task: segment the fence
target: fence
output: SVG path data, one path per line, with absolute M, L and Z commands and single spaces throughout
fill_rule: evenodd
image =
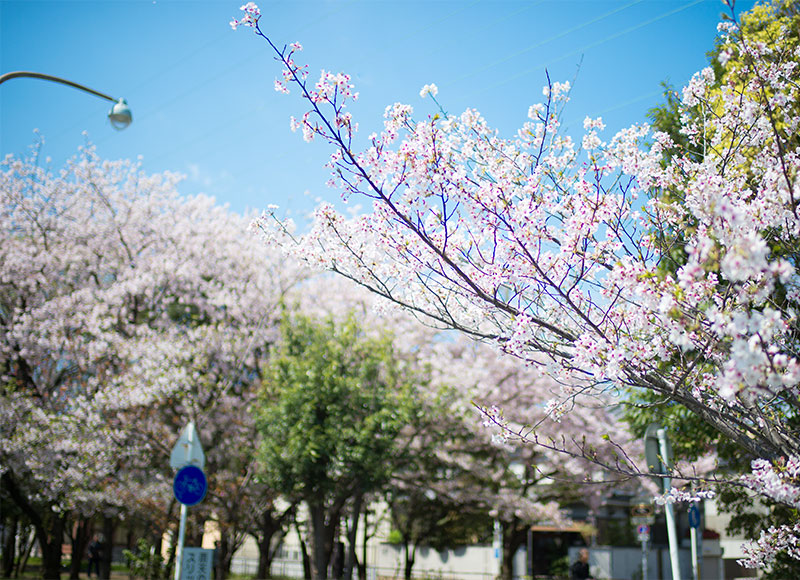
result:
M 439 551 L 424 547 L 418 548 L 413 572 L 414 579 L 433 578 L 437 580 L 494 580 L 497 573 L 497 565 L 492 548 L 488 546 L 471 546 L 452 550 Z M 593 575 L 599 580 L 627 580 L 641 577 L 641 550 L 637 548 L 600 547 L 592 547 L 590 563 Z M 389 544 L 381 544 L 372 548 L 368 557 L 367 580 L 393 580 L 403 577 L 403 554 L 400 546 Z M 648 553 L 648 575 L 650 579 L 671 578 L 669 550 L 665 549 L 651 549 Z M 281 557 L 274 559 L 271 570 L 272 574 L 292 578 L 304 578 L 303 567 L 298 552 L 293 552 L 295 558 Z M 232 573 L 255 576 L 257 570 L 257 560 L 251 558 L 235 557 L 232 562 Z M 682 548 L 679 555 L 681 564 L 681 577 L 691 578 L 690 551 Z M 523 580 L 526 567 L 526 555 L 523 548 L 515 557 L 515 570 L 522 573 L 514 577 Z M 576 559 L 578 548 L 571 548 L 569 553 L 570 563 Z M 713 564 L 706 559 L 708 569 Z

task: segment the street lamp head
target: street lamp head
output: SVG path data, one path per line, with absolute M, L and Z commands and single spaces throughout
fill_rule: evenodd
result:
M 121 130 L 127 127 L 132 121 L 132 113 L 125 100 L 121 98 L 114 104 L 108 114 L 108 117 L 113 127 L 118 130 Z

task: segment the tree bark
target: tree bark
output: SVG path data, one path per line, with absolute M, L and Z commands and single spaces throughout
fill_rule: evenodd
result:
M 28 518 L 34 527 L 35 533 L 41 549 L 42 557 L 42 565 L 41 572 L 43 580 L 60 580 L 60 575 L 63 535 L 67 516 L 50 510 L 43 513 L 29 502 L 18 486 L 10 470 L 3 473 L 0 479 L 4 489 L 18 507 Z
M 2 565 L 2 574 L 4 578 L 10 578 L 13 570 L 16 557 L 16 539 L 19 527 L 19 518 L 16 514 L 4 519 L 4 531 L 5 535 L 3 544 Z
M 110 578 L 113 555 L 114 539 L 114 534 L 116 526 L 116 521 L 112 517 L 105 515 L 103 518 L 103 533 L 102 543 L 103 547 L 100 565 L 101 578 Z
M 72 551 L 70 567 L 70 580 L 78 580 L 80 573 L 83 560 L 83 556 L 86 552 L 86 548 L 92 533 L 92 519 L 80 518 L 75 529 L 74 535 L 71 538 L 71 545 Z
M 409 540 L 404 539 L 403 542 L 405 559 L 404 564 L 404 580 L 411 580 L 412 576 L 412 572 L 415 562 L 416 551 L 417 547 L 416 542 L 411 549 Z
M 347 530 L 348 540 L 348 546 L 342 578 L 342 580 L 351 580 L 353 570 L 356 560 L 356 543 L 358 524 L 363 503 L 363 493 L 359 492 L 354 497 L 349 529 Z
M 502 550 L 501 565 L 500 576 L 501 580 L 513 580 L 513 552 L 510 552 L 510 547 L 504 543 Z
M 258 565 L 256 577 L 259 578 L 269 578 L 271 575 L 270 569 L 271 570 L 272 559 L 271 547 L 272 533 L 267 533 L 263 530 L 256 545 L 258 545 L 259 553 Z
M 63 538 L 66 516 L 51 515 L 51 525 L 46 529 L 42 526 L 36 526 L 36 531 L 42 554 L 42 565 L 41 572 L 43 580 L 60 580 L 62 549 Z
M 301 535 L 300 540 L 300 545 L 302 557 L 303 568 L 304 574 L 304 578 L 308 579 L 312 577 L 312 572 L 311 561 L 309 556 L 307 546 Z M 300 536 L 300 533 L 298 529 L 298 536 Z
M 15 568 L 14 578 L 21 578 L 26 569 L 27 563 L 30 556 L 31 550 L 36 540 L 35 537 L 35 531 L 30 534 L 26 528 L 24 537 L 18 547 L 19 556 Z
M 267 507 L 262 515 L 260 527 L 256 535 L 259 552 L 259 561 L 258 565 L 257 578 L 270 578 L 270 573 L 271 565 L 276 553 L 280 546 L 281 541 L 272 541 L 277 536 L 278 540 L 282 540 L 285 533 L 284 525 L 288 518 L 293 517 L 295 507 L 293 505 L 277 518 L 273 516 L 272 507 Z
M 225 580 L 230 573 L 232 558 L 234 550 L 232 548 L 231 534 L 226 530 L 221 531 L 219 543 L 217 547 L 217 573 L 216 580 Z
M 309 504 L 309 511 L 311 518 L 311 550 L 312 580 L 327 580 L 328 576 L 327 570 L 333 548 L 333 539 L 338 522 L 339 510 L 332 510 L 329 514 L 321 503 Z
M 513 580 L 514 575 L 513 557 L 527 539 L 527 526 L 522 524 L 516 517 L 512 522 L 502 522 L 502 540 L 501 571 L 500 576 L 501 580 Z

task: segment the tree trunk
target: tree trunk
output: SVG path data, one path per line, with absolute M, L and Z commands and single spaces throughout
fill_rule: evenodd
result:
M 348 547 L 345 560 L 345 564 L 342 577 L 342 580 L 352 580 L 352 573 L 356 560 L 356 543 L 358 524 L 363 503 L 363 493 L 359 493 L 354 497 L 350 521 L 350 525 L 347 532 Z
M 4 525 L 3 529 L 5 536 L 3 540 L 2 568 L 1 572 L 4 578 L 10 578 L 13 571 L 16 557 L 16 539 L 19 528 L 19 517 L 16 515 L 4 518 Z
M 514 553 L 510 551 L 509 546 L 504 543 L 502 549 L 500 577 L 501 580 L 513 580 L 513 557 Z
M 271 577 L 271 567 L 272 561 L 271 544 L 272 534 L 268 535 L 264 533 L 264 534 L 260 536 L 258 543 L 259 554 L 256 578 L 265 579 Z
M 273 516 L 273 512 L 271 507 L 266 508 L 262 515 L 260 528 L 256 536 L 259 553 L 259 558 L 258 569 L 256 577 L 260 579 L 269 578 L 271 574 L 271 565 L 276 552 L 280 548 L 281 541 L 272 541 L 277 535 L 277 540 L 282 540 L 285 533 L 284 522 L 294 514 L 294 505 L 284 512 L 281 516 L 277 518 Z
M 514 575 L 513 560 L 515 554 L 527 539 L 527 532 L 528 526 L 521 523 L 518 519 L 514 518 L 512 522 L 502 522 L 502 539 L 501 562 L 501 571 L 500 576 L 501 580 L 513 580 Z
M 114 535 L 116 524 L 115 520 L 109 516 L 104 516 L 103 519 L 102 546 L 103 546 L 101 554 L 100 569 L 101 578 L 110 578 L 112 560 L 113 560 Z
M 412 549 L 410 546 L 410 541 L 404 539 L 403 542 L 405 559 L 404 566 L 404 576 L 405 580 L 411 580 L 412 576 L 412 571 L 415 563 L 415 559 L 417 547 L 415 543 Z
M 230 572 L 231 563 L 233 554 L 231 538 L 228 531 L 221 531 L 219 543 L 217 547 L 218 551 L 216 555 L 217 559 L 217 580 L 225 580 Z
M 21 511 L 26 515 L 33 525 L 42 553 L 42 562 L 41 575 L 46 580 L 60 580 L 62 545 L 66 519 L 66 515 L 60 515 L 51 509 L 42 509 L 38 506 L 32 505 L 20 489 L 10 469 L 0 477 L 4 490 Z
M 328 580 L 327 570 L 333 548 L 333 539 L 339 513 L 327 514 L 323 504 L 309 504 L 309 511 L 311 518 L 311 553 L 312 580 Z
M 91 519 L 81 518 L 75 528 L 75 532 L 71 539 L 71 545 L 72 551 L 70 567 L 70 580 L 78 580 L 80 573 L 83 560 L 83 555 L 85 554 L 87 545 L 91 536 L 93 523 Z M 101 576 L 104 578 L 107 576 Z
M 302 537 L 300 537 L 300 545 L 302 557 L 303 568 L 304 574 L 304 578 L 309 579 L 312 577 L 311 561 L 309 556 L 307 547 L 306 543 Z M 298 529 L 298 536 L 300 536 L 300 533 Z
M 19 557 L 16 563 L 14 577 L 18 578 L 22 577 L 27 565 L 28 560 L 30 556 L 31 550 L 36 540 L 35 532 L 30 532 L 26 527 L 25 533 L 20 542 L 18 551 L 19 553 Z
M 55 516 L 55 514 L 51 514 L 51 524 L 48 530 L 41 526 L 36 526 L 37 538 L 39 542 L 42 555 L 42 562 L 41 575 L 44 580 L 60 580 L 63 535 L 65 527 L 65 516 Z

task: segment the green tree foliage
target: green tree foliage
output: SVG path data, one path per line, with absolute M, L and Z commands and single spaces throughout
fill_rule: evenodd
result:
M 389 339 L 368 337 L 351 316 L 339 323 L 330 318 L 321 323 L 297 314 L 282 323 L 282 342 L 269 363 L 257 419 L 263 438 L 259 454 L 264 479 L 287 497 L 302 500 L 308 509 L 312 535 L 312 570 L 315 578 L 326 578 L 335 533 L 345 505 L 349 500 L 378 489 L 386 483 L 401 454 L 395 440 L 413 411 L 412 379 L 395 356 Z
M 144 580 L 159 580 L 167 577 L 167 568 L 160 553 L 144 538 L 139 538 L 135 550 L 123 550 L 123 555 L 130 572 L 131 578 L 140 578 Z

